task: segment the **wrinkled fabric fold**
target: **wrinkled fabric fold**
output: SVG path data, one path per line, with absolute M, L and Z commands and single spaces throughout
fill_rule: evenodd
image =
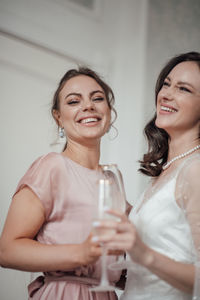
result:
M 65 275 L 67 276 L 39 276 L 32 282 L 28 285 L 28 291 L 29 297 L 33 297 L 34 293 L 38 291 L 45 283 L 54 282 L 65 281 L 68 283 L 74 283 L 83 284 L 87 285 L 91 287 L 96 286 L 99 284 L 99 280 L 98 280 L 94 278 L 83 277 L 75 276 L 69 276 Z
M 41 300 L 48 300 L 67 299 L 80 300 L 78 299 L 97 300 L 103 300 L 101 299 L 110 300 L 117 300 L 117 296 L 116 296 L 115 292 L 90 292 L 89 289 L 99 284 L 99 280 L 93 278 L 74 276 L 44 276 L 46 275 L 37 277 L 34 281 L 29 284 L 28 288 L 29 300 L 34 300 L 32 299 Z M 62 286 L 58 286 L 57 284 L 62 283 Z M 52 286 L 47 286 L 52 283 Z M 65 294 L 68 297 L 64 297 Z M 111 284 L 115 285 L 113 282 Z
M 44 276 L 40 276 L 38 277 L 28 285 L 28 291 L 29 297 L 33 297 L 33 296 L 44 284 L 45 280 Z

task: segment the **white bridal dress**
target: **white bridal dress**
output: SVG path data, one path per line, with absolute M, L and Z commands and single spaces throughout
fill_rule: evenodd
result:
M 162 183 L 154 184 L 154 180 L 152 180 L 144 193 L 134 206 L 130 214 L 130 219 L 135 225 L 143 241 L 151 248 L 167 256 L 176 261 L 195 265 L 195 283 L 193 295 L 185 293 L 175 288 L 152 273 L 147 269 L 135 263 L 128 269 L 127 280 L 125 290 L 120 299 L 121 300 L 192 300 L 200 299 L 200 154 L 196 153 L 184 159 L 177 169 L 165 178 Z

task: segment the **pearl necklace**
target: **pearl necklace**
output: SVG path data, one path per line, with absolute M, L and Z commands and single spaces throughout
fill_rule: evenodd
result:
M 168 162 L 162 166 L 163 171 L 164 170 L 168 168 L 173 162 L 186 156 L 192 153 L 198 149 L 200 148 L 200 145 L 198 145 L 188 151 L 175 157 Z

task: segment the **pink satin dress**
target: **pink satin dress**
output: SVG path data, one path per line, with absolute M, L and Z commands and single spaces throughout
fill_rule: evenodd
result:
M 44 244 L 78 244 L 83 242 L 88 236 L 91 231 L 91 226 L 98 197 L 98 192 L 97 181 L 100 177 L 100 172 L 86 168 L 69 159 L 61 154 L 52 152 L 39 158 L 34 162 L 20 181 L 17 188 L 16 192 L 23 188 L 24 186 L 28 186 L 38 197 L 41 201 L 44 207 L 46 216 L 46 221 L 36 236 L 36 240 Z M 30 300 L 59 300 L 63 299 L 68 300 L 113 300 L 117 299 L 115 292 L 90 292 L 89 288 L 99 283 L 100 274 L 100 259 L 94 264 L 81 267 L 72 270 L 48 272 L 38 278 L 31 283 L 28 288 Z M 108 271 L 110 280 L 113 284 L 119 280 L 120 276 L 120 271 Z M 109 256 L 108 263 L 115 261 L 117 257 Z

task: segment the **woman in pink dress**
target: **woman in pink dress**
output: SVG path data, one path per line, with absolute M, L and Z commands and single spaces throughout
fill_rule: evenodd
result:
M 66 135 L 67 142 L 62 153 L 52 152 L 37 159 L 30 167 L 19 183 L 12 200 L 0 241 L 0 265 L 4 267 L 33 272 L 43 272 L 44 275 L 39 277 L 28 286 L 29 299 L 54 300 L 112 300 L 117 299 L 115 292 L 90 293 L 89 288 L 97 284 L 100 277 L 100 263 L 101 249 L 98 243 L 92 243 L 91 225 L 97 200 L 97 181 L 100 177 L 100 168 L 99 163 L 101 138 L 109 129 L 112 124 L 111 117 L 111 112 L 115 112 L 113 107 L 114 97 L 112 90 L 95 72 L 87 68 L 71 69 L 63 76 L 54 95 L 52 107 L 52 114 L 59 128 L 60 136 Z M 118 281 L 120 276 L 119 272 L 109 272 L 109 280 L 114 283 Z M 116 259 L 115 255 L 108 257 L 111 262 Z

